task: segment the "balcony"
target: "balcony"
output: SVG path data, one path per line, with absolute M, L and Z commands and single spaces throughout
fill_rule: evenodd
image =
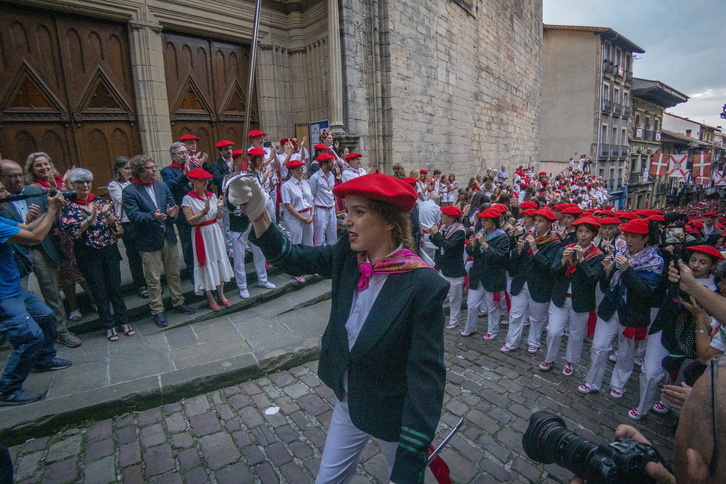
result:
M 632 83 L 633 76 L 633 72 L 631 71 L 626 71 L 625 80 L 625 82 Z
M 629 106 L 625 105 L 623 105 L 622 110 L 622 116 L 627 119 L 628 118 L 630 117 L 631 113 L 631 109 Z
M 612 77 L 615 71 L 614 65 L 609 60 L 605 60 L 603 66 L 603 71 L 604 75 L 606 75 Z
M 611 144 L 610 146 L 609 155 L 612 158 L 617 158 L 619 154 L 619 147 L 620 146 Z
M 600 157 L 609 157 L 610 155 L 610 145 L 608 144 L 602 144 L 600 150 Z
M 620 116 L 622 112 L 623 106 L 619 103 L 614 102 L 612 105 L 612 115 L 615 116 L 619 117 Z
M 619 148 L 619 156 L 620 158 L 624 158 L 628 156 L 629 152 L 629 146 L 625 145 L 621 145 Z
M 647 130 L 647 128 L 644 132 L 644 138 L 642 138 L 646 141 L 655 141 L 655 132 L 652 130 Z
M 614 68 L 614 75 L 616 79 L 623 79 L 625 76 L 626 71 L 625 70 L 623 66 L 617 65 Z
M 602 103 L 602 111 L 608 113 L 612 112 L 613 105 L 612 101 L 603 98 Z

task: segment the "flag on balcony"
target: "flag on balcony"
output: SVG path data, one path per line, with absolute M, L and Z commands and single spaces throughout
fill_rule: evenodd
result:
M 658 153 L 653 155 L 651 164 L 650 173 L 651 175 L 664 176 L 668 174 L 668 170 L 670 155 L 662 153 Z
M 687 160 L 687 154 L 675 154 L 670 156 L 668 176 L 673 177 L 679 178 L 685 181 L 687 180 L 689 171 L 686 166 Z
M 693 176 L 697 185 L 710 185 L 711 180 L 712 166 L 711 153 L 701 153 L 699 154 L 695 154 L 693 158 Z
M 726 186 L 726 177 L 722 171 L 716 171 L 714 174 L 714 184 L 717 188 L 718 187 Z

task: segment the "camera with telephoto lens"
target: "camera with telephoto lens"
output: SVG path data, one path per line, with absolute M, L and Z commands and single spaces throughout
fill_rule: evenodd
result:
M 62 191 L 54 190 L 50 190 L 48 193 L 49 196 L 54 196 L 58 193 L 60 193 L 65 199 L 74 198 L 78 195 L 76 190 L 66 190 Z
M 645 466 L 650 461 L 660 463 L 672 473 L 670 466 L 652 446 L 623 437 L 611 443 L 597 445 L 569 431 L 560 417 L 545 411 L 538 411 L 531 416 L 529 426 L 522 438 L 523 446 L 526 453 L 532 460 L 546 464 L 555 463 L 581 477 L 589 484 L 608 483 L 653 483 L 656 482 L 645 473 Z

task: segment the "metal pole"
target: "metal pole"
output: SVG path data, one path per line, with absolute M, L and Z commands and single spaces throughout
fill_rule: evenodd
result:
M 261 9 L 261 0 L 256 0 L 255 12 L 253 24 L 253 29 L 249 74 L 247 93 L 245 119 L 244 132 L 243 136 L 247 137 L 250 130 L 250 124 L 251 108 L 254 84 L 254 79 L 256 63 L 257 49 L 258 40 L 259 24 Z M 246 146 L 244 149 L 244 153 L 246 156 Z

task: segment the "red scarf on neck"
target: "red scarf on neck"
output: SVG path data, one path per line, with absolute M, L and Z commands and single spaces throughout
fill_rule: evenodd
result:
M 598 256 L 604 254 L 596 245 L 592 244 L 583 252 L 583 260 L 588 261 Z M 565 272 L 565 276 L 569 276 L 577 270 L 575 262 L 569 261 L 567 263 L 568 266 Z M 577 244 L 571 244 L 565 247 L 573 247 Z
M 93 193 L 89 193 L 88 199 L 84 200 L 78 197 L 76 198 L 75 203 L 80 206 L 89 206 L 91 202 L 97 198 Z
M 143 182 L 139 179 L 137 178 L 135 178 L 132 180 L 134 184 L 147 187 L 155 184 L 157 180 L 156 179 L 152 179 L 152 181 L 147 183 Z
M 53 179 L 56 185 L 56 188 L 60 189 L 63 185 L 63 178 L 58 175 L 53 175 Z M 41 180 L 42 179 L 36 179 L 36 183 L 43 187 L 48 189 L 53 188 L 50 184 L 49 182 Z
M 195 241 L 195 250 L 198 263 L 200 268 L 205 268 L 207 263 L 206 250 L 204 239 L 201 228 L 204 226 L 208 226 L 217 223 L 215 219 L 199 223 L 201 224 L 193 226 Z M 194 191 L 192 189 L 187 195 L 197 200 L 204 201 L 205 199 Z M 212 192 L 208 191 L 205 191 L 206 199 L 211 199 Z
M 184 170 L 184 165 L 179 164 L 174 161 L 169 165 L 172 167 L 177 168 L 181 171 L 183 172 Z

